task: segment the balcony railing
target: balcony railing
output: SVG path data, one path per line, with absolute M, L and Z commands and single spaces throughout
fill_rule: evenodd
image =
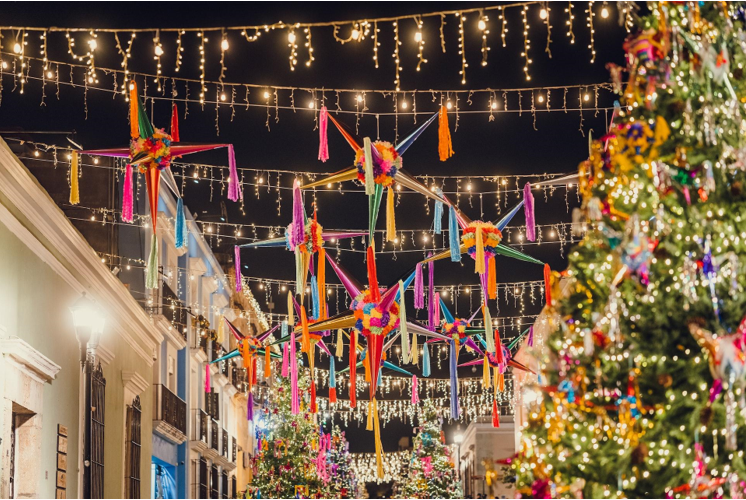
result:
M 232 462 L 235 464 L 237 460 L 237 442 L 235 437 L 233 437 L 232 440 Z
M 232 383 L 237 390 L 242 393 L 247 390 L 247 383 L 246 376 L 247 372 L 246 369 L 242 367 L 238 367 L 234 365 L 232 372 L 231 379 Z
M 154 419 L 162 421 L 172 426 L 183 434 L 187 433 L 187 417 L 186 419 L 187 407 L 186 402 L 180 398 L 166 387 L 160 384 L 155 385 Z
M 230 367 L 231 363 L 228 361 L 224 361 L 220 363 L 219 362 L 220 373 L 222 373 L 226 378 L 230 378 Z M 220 349 L 224 352 L 222 348 Z M 221 356 L 223 355 L 225 354 L 221 354 Z
M 221 441 L 222 449 L 221 453 L 226 459 L 229 458 L 228 449 L 229 451 L 229 443 L 228 434 L 227 430 L 223 429 L 222 432 L 222 437 Z
M 187 313 L 185 305 L 178 297 L 174 291 L 163 281 L 159 305 L 160 303 L 160 312 L 179 332 L 186 341 L 187 335 L 186 329 L 187 323 Z
M 195 418 L 194 422 L 195 422 L 192 439 L 195 441 L 201 441 L 206 444 L 208 443 L 208 425 L 209 417 L 207 413 L 203 410 L 199 409 L 195 409 L 194 412 Z
M 219 437 L 219 429 L 218 422 L 214 420 L 211 420 L 209 426 L 210 424 L 210 448 L 216 451 L 219 451 L 218 443 Z

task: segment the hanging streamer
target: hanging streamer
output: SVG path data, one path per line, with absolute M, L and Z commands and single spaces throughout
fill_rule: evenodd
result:
M 211 393 L 211 390 L 210 365 L 208 362 L 205 366 L 206 370 L 205 371 L 205 392 L 207 393 Z
M 247 420 L 249 421 L 253 421 L 254 419 L 254 401 L 252 392 L 248 392 L 247 405 Z
M 436 310 L 436 294 L 434 282 L 434 261 L 430 261 L 428 264 L 428 325 L 431 331 L 434 331 L 437 326 Z
M 234 202 L 243 199 L 243 195 L 237 171 L 234 148 L 232 144 L 228 144 L 229 168 L 228 191 L 228 199 Z
M 524 203 L 524 212 L 526 220 L 526 239 L 532 242 L 536 240 L 535 214 L 534 211 L 534 198 L 531 189 L 530 183 L 527 182 L 524 187 L 523 195 Z
M 375 181 L 373 169 L 372 144 L 369 137 L 365 137 L 363 147 L 364 151 L 364 161 L 365 183 L 365 193 L 370 196 L 375 194 Z
M 315 320 L 321 319 L 320 314 L 320 303 L 318 285 L 317 279 L 315 275 L 311 277 L 311 282 L 310 286 L 311 292 L 312 316 Z
M 386 240 L 389 242 L 394 242 L 396 239 L 395 207 L 393 189 L 389 186 L 387 190 L 386 220 Z
M 342 329 L 338 329 L 337 332 L 336 350 L 335 354 L 337 358 L 342 359 L 343 355 L 344 344 L 343 341 L 343 333 L 344 333 Z
M 365 382 L 369 383 L 372 381 L 371 378 L 371 373 L 370 356 L 368 355 L 363 359 L 363 363 L 365 374 Z
M 300 181 L 296 178 L 293 184 L 293 201 L 292 224 L 292 228 L 290 238 L 289 237 L 291 250 L 295 250 L 297 246 L 303 243 L 305 238 L 305 216 L 303 204 L 303 195 L 300 186 Z
M 504 373 L 500 372 L 502 373 L 499 373 L 498 382 L 498 391 L 502 392 L 505 390 Z
M 288 291 L 287 298 L 288 316 L 287 325 L 291 328 L 293 328 L 295 324 L 294 311 L 292 291 Z
M 237 292 L 241 292 L 243 288 L 242 285 L 241 262 L 241 250 L 239 246 L 235 244 L 234 249 L 234 257 L 235 279 L 235 288 Z
M 491 386 L 490 371 L 490 369 L 488 359 L 486 355 L 483 359 L 483 388 L 487 389 Z
M 295 342 L 295 335 L 294 330 L 291 333 L 289 352 L 290 351 L 291 393 L 291 411 L 294 416 L 300 413 L 298 387 L 298 372 Z
M 486 305 L 482 306 L 483 313 L 487 351 L 494 354 L 495 350 L 493 327 L 489 309 Z
M 180 142 L 179 126 L 178 117 L 178 108 L 175 102 L 172 107 L 172 112 L 170 126 L 170 130 L 171 142 L 174 143 Z
M 318 296 L 320 300 L 319 311 L 320 316 L 316 319 L 327 319 L 326 289 L 325 272 L 326 261 L 324 248 L 323 247 L 318 250 L 317 280 Z
M 373 403 L 374 423 L 375 449 L 376 449 L 377 475 L 379 479 L 384 479 L 383 460 L 383 453 L 381 440 L 380 433 L 380 423 L 378 413 L 377 402 L 375 397 L 372 402 Z
M 490 299 L 496 299 L 497 295 L 496 270 L 496 263 L 494 258 L 490 258 L 488 261 L 488 295 Z
M 501 339 L 501 335 L 498 329 L 494 330 L 495 341 L 496 359 L 499 364 L 502 364 L 506 361 L 504 360 L 503 345 Z
M 460 262 L 461 260 L 460 238 L 458 221 L 455 207 L 450 206 L 449 211 L 449 247 L 451 255 L 451 262 Z
M 529 347 L 533 347 L 534 343 L 534 327 L 535 326 L 531 325 L 529 331 L 529 333 L 527 343 Z
M 334 357 L 330 357 L 329 378 L 329 402 L 333 403 L 337 402 L 336 389 L 335 361 Z
M 313 415 L 314 414 L 318 412 L 316 396 L 316 387 L 314 378 L 311 378 L 310 395 L 310 411 Z
M 485 254 L 484 249 L 482 224 L 477 221 L 475 231 L 476 240 L 475 245 L 476 249 L 475 258 L 475 272 L 481 275 L 485 274 Z
M 424 309 L 424 281 L 422 267 L 422 263 L 417 263 L 416 267 L 414 289 L 414 307 L 417 309 Z
M 493 402 L 493 407 L 492 424 L 494 428 L 499 428 L 500 426 L 499 412 L 496 399 Z
M 460 412 L 458 396 L 458 377 L 457 366 L 458 348 L 453 338 L 450 342 L 450 374 L 451 396 L 450 406 L 451 412 L 451 418 L 456 420 L 460 418 Z
M 139 130 L 138 95 L 136 82 L 133 79 L 130 83 L 130 93 L 129 97 L 130 107 L 130 112 L 129 116 L 130 120 L 130 132 L 132 138 L 139 138 Z
M 417 334 L 413 332 L 411 351 L 412 363 L 417 366 L 419 365 L 419 352 Z
M 70 172 L 70 189 L 69 204 L 75 205 L 79 204 L 80 200 L 79 193 L 79 158 L 77 152 L 73 150 L 72 156 Z
M 427 342 L 423 342 L 423 360 L 422 377 L 429 377 L 431 373 L 430 360 L 429 350 Z
M 373 405 L 372 401 L 368 403 L 368 409 L 366 423 L 366 430 L 369 431 L 373 431 Z
M 311 358 L 313 357 L 311 351 L 310 334 L 308 326 L 308 321 L 305 310 L 305 307 L 301 306 L 300 310 L 301 316 L 301 351 L 308 353 Z
M 353 328 L 350 337 L 349 357 L 350 365 L 349 396 L 350 400 L 350 408 L 356 408 L 356 369 L 357 333 Z
M 158 254 L 158 241 L 156 236 L 154 233 L 151 237 L 151 248 L 150 253 L 146 267 L 146 289 L 155 289 L 158 285 L 158 261 L 159 263 Z
M 327 132 L 328 126 L 328 114 L 326 105 L 320 108 L 319 119 L 319 145 L 318 160 L 325 162 L 329 159 Z
M 411 397 L 411 403 L 414 405 L 418 404 L 420 400 L 419 401 L 418 388 L 418 381 L 416 375 L 412 375 L 412 383 L 411 388 L 412 392 Z
M 442 234 L 442 226 L 443 208 L 443 204 L 440 200 L 435 202 L 434 212 L 433 229 L 434 233 L 439 235 Z M 443 196 L 443 191 L 439 188 L 436 189 L 436 194 L 441 197 Z
M 133 170 L 132 165 L 128 163 L 126 167 L 123 186 L 122 203 L 122 218 L 123 222 L 132 223 L 133 221 Z
M 550 307 L 552 306 L 551 281 L 551 269 L 549 264 L 544 264 L 544 284 L 546 301 L 546 305 Z
M 407 327 L 404 287 L 402 280 L 399 280 L 399 315 L 400 319 L 399 326 L 401 340 L 402 358 L 402 362 L 405 364 L 409 363 L 409 337 Z
M 377 273 L 373 246 L 372 245 L 367 248 L 367 263 L 368 279 L 370 286 L 370 297 L 373 302 L 378 302 L 381 300 L 380 291 L 378 287 Z
M 265 349 L 264 372 L 264 377 L 268 380 L 271 376 L 271 351 L 269 346 L 266 346 Z
M 441 106 L 439 114 L 439 125 L 438 134 L 439 140 L 438 145 L 438 149 L 440 161 L 445 161 L 453 156 L 454 152 L 452 146 L 451 136 L 449 128 L 448 118 L 446 106 Z
M 177 201 L 177 205 L 175 225 L 175 247 L 179 249 L 187 247 L 187 224 L 185 214 L 183 199 L 180 196 Z

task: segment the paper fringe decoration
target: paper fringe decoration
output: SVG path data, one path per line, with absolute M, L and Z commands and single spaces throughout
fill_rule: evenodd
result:
M 493 402 L 493 407 L 492 424 L 494 428 L 500 428 L 499 412 L 496 399 Z
M 420 400 L 419 401 L 418 388 L 418 381 L 416 375 L 412 375 L 412 386 L 411 403 L 414 405 L 418 404 Z
M 535 214 L 534 211 L 534 198 L 531 189 L 531 185 L 527 182 L 524 187 L 523 197 L 524 201 L 524 212 L 526 220 L 526 239 L 532 242 L 536 240 Z
M 527 343 L 529 347 L 533 347 L 534 343 L 534 329 L 533 325 L 531 325 L 529 331 L 529 333 Z
M 350 408 L 356 408 L 356 370 L 357 339 L 357 332 L 353 329 L 350 336 L 349 359 L 350 368 L 349 383 L 349 388 Z
M 186 236 L 187 232 L 187 226 L 183 200 L 180 196 L 177 201 L 177 205 L 175 225 L 175 247 L 178 249 L 183 248 L 187 246 L 187 240 Z
M 290 246 L 292 250 L 295 250 L 297 245 L 304 243 L 305 231 L 305 217 L 303 205 L 303 195 L 300 188 L 300 183 L 298 179 L 295 179 L 293 186 L 293 204 L 292 227 L 290 238 Z
M 170 134 L 172 143 L 180 142 L 179 128 L 178 117 L 178 109 L 176 103 L 174 103 L 172 109 L 172 113 L 170 127 Z
M 490 371 L 489 363 L 486 355 L 483 359 L 483 388 L 486 389 L 490 387 L 491 386 Z
M 281 373 L 282 377 L 287 378 L 289 374 L 289 362 L 288 343 L 286 342 L 283 346 L 283 355 L 282 368 Z
M 153 289 L 157 288 L 158 282 L 158 261 L 159 263 L 158 254 L 158 239 L 154 233 L 151 237 L 151 249 L 146 268 L 146 289 Z
M 317 320 L 322 318 L 320 316 L 319 291 L 318 288 L 318 283 L 317 279 L 315 275 L 312 275 L 310 282 L 311 297 L 312 313 L 312 317 Z
M 394 195 L 393 191 L 390 186 L 387 189 L 387 197 L 386 220 L 386 239 L 389 243 L 395 241 L 396 237 L 395 210 Z
M 417 263 L 416 268 L 414 288 L 414 307 L 417 309 L 424 309 L 424 281 L 422 267 L 422 263 Z
M 133 221 L 133 170 L 132 165 L 128 163 L 126 167 L 123 187 L 122 202 L 122 218 L 123 222 L 132 223 Z
M 336 388 L 336 383 L 335 362 L 334 357 L 330 357 L 329 380 L 329 387 L 330 391 Z M 336 397 L 335 400 L 336 402 Z
M 326 105 L 320 108 L 319 119 L 319 145 L 318 160 L 325 162 L 329 159 L 327 132 L 328 128 L 328 114 Z
M 438 150 L 440 161 L 445 161 L 452 156 L 454 153 L 452 146 L 451 136 L 449 128 L 448 117 L 446 109 L 446 106 L 441 106 L 439 114 L 439 124 L 438 135 L 439 139 L 438 146 Z
M 376 448 L 377 477 L 380 479 L 384 479 L 383 460 L 383 453 L 381 440 L 380 435 L 380 423 L 378 413 L 377 402 L 375 397 L 372 402 L 373 406 L 374 422 L 375 450 Z
M 373 431 L 373 407 L 372 400 L 368 405 L 368 410 L 366 422 L 366 430 L 369 431 Z
M 482 306 L 483 311 L 483 315 L 484 321 L 487 350 L 490 353 L 495 353 L 495 348 L 493 328 L 491 317 L 489 312 L 489 308 L 485 305 Z
M 450 406 L 452 419 L 459 419 L 460 415 L 460 412 L 458 396 L 458 377 L 457 366 L 458 348 L 453 338 L 450 342 L 450 374 L 451 396 Z
M 451 262 L 460 262 L 461 260 L 460 240 L 458 220 L 455 207 L 450 206 L 449 211 L 449 247 L 451 255 Z
M 442 227 L 443 207 L 443 203 L 436 200 L 434 210 L 434 216 L 433 227 L 434 233 L 439 235 L 442 234 Z M 442 189 L 438 188 L 436 192 L 441 198 L 443 194 Z
M 497 384 L 498 391 L 502 392 L 503 391 L 505 390 L 504 375 L 504 373 L 499 373 Z
M 316 388 L 315 381 L 312 377 L 311 381 L 310 392 L 310 412 L 313 413 L 317 413 L 318 411 L 316 397 Z
M 369 137 L 365 137 L 363 146 L 364 154 L 365 187 L 365 193 L 370 196 L 375 194 L 375 181 L 372 160 L 373 159 L 371 146 L 372 147 L 371 141 Z
M 289 351 L 290 355 L 290 364 L 291 386 L 291 413 L 296 416 L 300 411 L 299 405 L 298 382 L 298 372 L 295 342 L 295 335 L 294 330 L 291 334 Z
M 496 329 L 494 332 L 495 340 L 496 357 L 498 364 L 502 364 L 505 362 L 504 358 L 503 349 L 503 345 L 501 339 L 500 331 Z
M 436 310 L 436 292 L 434 282 L 434 261 L 430 261 L 428 264 L 428 325 L 430 330 L 434 331 L 438 325 L 436 323 L 437 319 L 435 314 Z
M 370 297 L 373 302 L 379 302 L 381 299 L 380 291 L 377 284 L 378 283 L 377 274 L 374 251 L 372 244 L 367 250 L 367 263 L 368 279 L 370 286 L 370 290 L 371 292 Z
M 316 320 L 327 318 L 326 290 L 325 271 L 326 261 L 324 248 L 323 247 L 318 250 L 317 280 L 318 296 L 320 298 L 319 311 L 320 316 Z
M 235 202 L 244 197 L 241 189 L 240 182 L 237 171 L 234 148 L 232 144 L 228 144 L 229 171 L 228 188 L 228 199 Z
M 365 382 L 370 383 L 371 381 L 370 359 L 369 355 L 364 360 L 363 358 L 363 363 L 365 374 Z
M 71 205 L 76 205 L 80 202 L 79 191 L 79 158 L 77 152 L 73 150 L 70 171 L 70 192 L 69 201 Z
M 234 249 L 234 257 L 235 279 L 235 289 L 238 293 L 242 291 L 242 285 L 241 262 L 241 250 L 239 246 L 235 244 Z
M 268 379 L 271 377 L 271 350 L 269 346 L 266 346 L 265 349 L 264 372 L 264 377 Z
M 210 369 L 210 365 L 208 362 L 205 366 L 206 370 L 205 371 L 205 392 L 207 393 L 211 393 L 211 386 Z
M 344 343 L 343 342 L 343 332 L 342 328 L 337 330 L 337 334 L 336 349 L 335 356 L 341 360 L 343 356 Z
M 411 354 L 411 362 L 417 366 L 419 365 L 419 352 L 417 334 L 413 333 L 412 339 Z
M 287 296 L 287 304 L 288 316 L 287 325 L 291 328 L 293 328 L 295 324 L 294 312 L 293 299 L 292 291 L 289 290 Z M 287 334 L 287 332 L 284 333 Z
M 475 245 L 476 252 L 475 255 L 475 272 L 481 275 L 485 273 L 485 259 L 483 231 L 482 228 L 481 223 L 476 223 L 475 238 L 476 236 Z
M 494 258 L 490 258 L 488 262 L 488 295 L 490 299 L 496 299 L 497 295 L 496 270 L 496 263 Z
M 405 299 L 404 288 L 402 280 L 399 280 L 399 314 L 400 320 L 399 327 L 401 340 L 402 362 L 405 364 L 409 363 L 409 337 L 407 327 L 405 303 Z
M 547 306 L 551 307 L 553 302 L 552 300 L 551 287 L 551 269 L 549 264 L 544 264 L 544 283 L 546 302 Z
M 329 393 L 328 397 L 329 403 L 336 403 L 337 399 L 336 388 L 332 387 L 329 388 Z
M 253 410 L 254 405 L 253 394 L 249 392 L 247 400 L 247 420 L 249 421 L 253 421 L 254 419 L 254 408 Z
M 429 377 L 431 373 L 430 361 L 430 357 L 429 353 L 428 344 L 426 341 L 423 345 L 423 360 L 422 377 Z
M 133 79 L 130 84 L 130 93 L 129 97 L 130 107 L 129 122 L 130 120 L 130 132 L 132 138 L 139 138 L 138 104 L 138 100 L 137 85 Z

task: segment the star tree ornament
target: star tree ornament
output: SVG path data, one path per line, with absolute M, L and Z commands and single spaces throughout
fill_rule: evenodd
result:
M 185 155 L 221 148 L 228 148 L 229 170 L 228 198 L 232 201 L 237 201 L 243 197 L 237 173 L 233 144 L 179 144 L 178 123 L 172 118 L 171 135 L 163 129 L 155 128 L 148 117 L 143 104 L 138 95 L 136 82 L 132 81 L 130 85 L 130 123 L 131 141 L 129 147 L 106 149 L 73 151 L 72 170 L 77 171 L 78 157 L 82 154 L 96 156 L 128 158 L 123 198 L 123 218 L 131 223 L 132 209 L 132 167 L 137 166 L 140 173 L 145 176 L 152 226 L 151 250 L 147 264 L 146 287 L 151 290 L 157 287 L 158 265 L 158 253 L 156 231 L 161 174 L 163 173 L 166 183 L 178 199 L 176 228 L 177 232 L 177 243 L 186 244 L 184 230 L 186 226 L 183 210 L 183 202 L 170 169 L 171 160 Z M 79 198 L 76 194 L 71 193 L 71 202 L 77 203 Z

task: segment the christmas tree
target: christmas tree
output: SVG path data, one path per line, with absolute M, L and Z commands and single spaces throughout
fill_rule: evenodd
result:
M 327 453 L 327 458 L 329 474 L 329 487 L 335 498 L 357 498 L 357 482 L 352 469 L 352 457 L 349 452 L 349 444 L 345 437 L 345 433 L 337 425 L 333 425 L 329 439 L 329 445 Z
M 627 68 L 610 65 L 613 85 L 623 95 L 608 134 L 592 144 L 590 158 L 580 166 L 580 187 L 588 233 L 571 254 L 567 271 L 553 279 L 553 303 L 545 308 L 535 326 L 532 353 L 541 372 L 536 384 L 523 387 L 522 399 L 528 410 L 522 449 L 512 466 L 523 497 L 655 498 L 743 496 L 746 474 L 742 450 L 746 443 L 744 420 L 745 326 L 746 182 L 746 96 L 743 7 L 736 3 L 664 2 L 650 4 L 651 13 L 638 20 L 625 44 Z
M 333 496 L 329 489 L 326 474 L 325 447 L 321 446 L 320 428 L 316 422 L 315 415 L 309 411 L 310 389 L 310 380 L 307 369 L 299 368 L 298 385 L 300 397 L 300 413 L 292 415 L 292 391 L 289 377 L 276 376 L 266 404 L 256 421 L 256 435 L 259 449 L 251 461 L 254 472 L 252 484 L 247 487 L 247 498 L 329 498 Z M 320 450 L 322 455 L 323 460 L 319 460 Z
M 443 442 L 441 427 L 442 423 L 436 407 L 430 400 L 426 400 L 418 415 L 419 425 L 414 441 L 412 453 L 408 471 L 404 476 L 401 483 L 394 484 L 395 493 L 397 498 L 462 498 L 461 484 L 458 478 L 454 463 L 451 458 L 449 449 Z

